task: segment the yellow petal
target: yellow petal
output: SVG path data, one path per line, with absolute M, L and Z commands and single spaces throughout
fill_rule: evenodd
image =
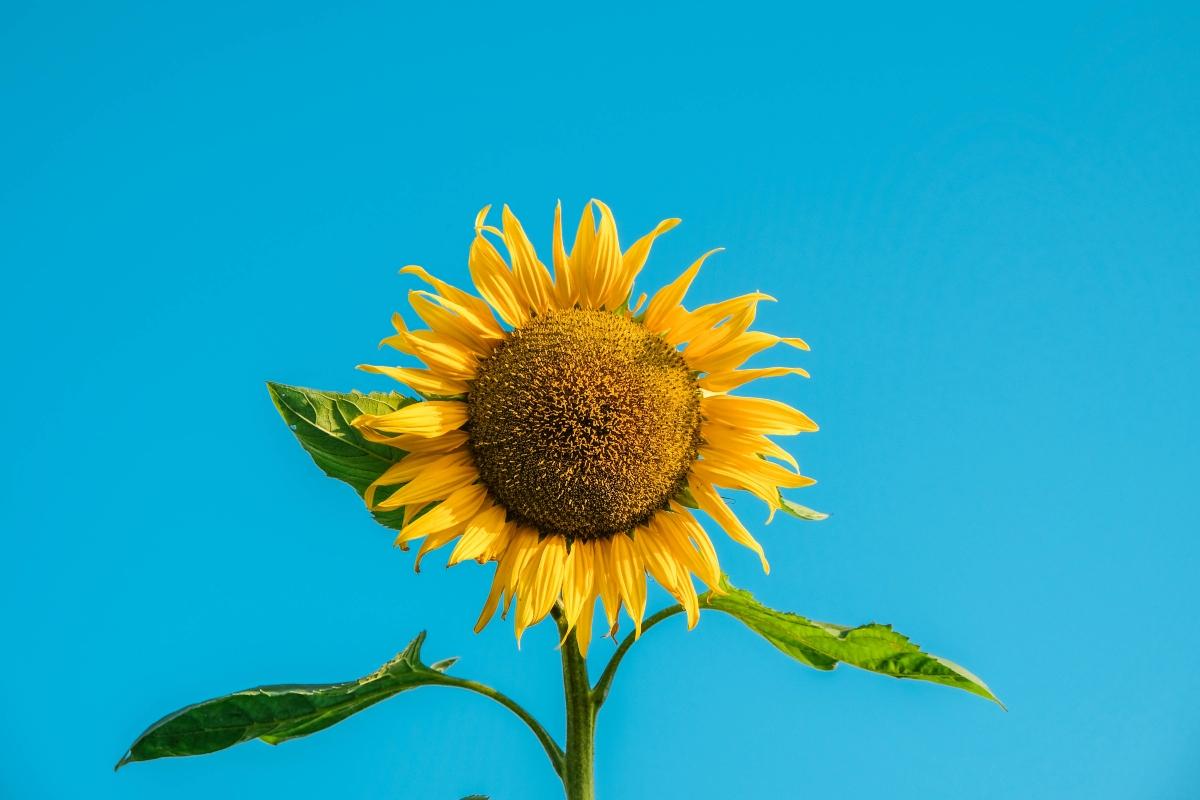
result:
M 433 331 L 421 330 L 413 332 L 400 332 L 385 339 L 381 342 L 401 352 L 416 356 L 435 372 L 446 377 L 461 379 L 474 379 L 478 366 L 478 356 L 473 352 L 451 338 Z
M 496 556 L 502 549 L 501 545 L 507 542 L 506 534 L 510 534 L 515 527 L 509 528 L 505 520 L 505 512 L 502 506 L 486 501 L 483 506 L 469 522 L 449 558 L 448 564 L 452 566 L 470 558 L 482 563 Z
M 534 248 L 517 218 L 512 213 L 506 204 L 502 209 L 503 239 L 508 250 L 516 282 L 532 307 L 539 313 L 543 313 L 554 306 L 553 288 L 550 276 L 544 265 L 537 258 Z
M 466 306 L 435 293 L 420 291 L 419 295 L 426 298 L 452 314 L 456 325 L 468 327 L 489 351 L 499 341 L 507 336 L 505 331 L 496 320 L 485 303 L 478 301 L 487 311 L 486 315 L 481 315 Z
M 756 453 L 743 450 L 725 449 L 710 442 L 705 442 L 700 449 L 700 454 L 703 459 L 716 463 L 737 471 L 749 479 L 772 487 L 801 488 L 816 483 L 813 479 L 799 474 L 798 469 L 794 472 L 775 462 L 764 459 Z
M 765 300 L 774 301 L 771 296 L 757 292 L 700 307 L 693 311 L 678 316 L 667 336 L 668 341 L 677 346 L 703 336 L 715 334 L 714 328 L 719 322 L 754 309 L 758 302 Z M 753 312 L 748 319 L 753 320 Z
M 747 331 L 718 349 L 704 354 L 703 357 L 692 356 L 688 360 L 689 366 L 699 371 L 713 373 L 735 369 L 752 356 L 777 344 L 783 344 L 807 350 L 807 345 L 800 339 L 779 337 L 759 331 Z
M 681 221 L 675 217 L 661 221 L 652 231 L 640 238 L 626 250 L 622 257 L 621 270 L 625 296 L 628 296 L 630 288 L 645 264 L 655 241 L 658 237 L 674 228 Z
M 578 297 L 577 283 L 570 268 L 563 241 L 561 201 L 556 204 L 553 228 L 553 241 L 552 250 L 554 271 L 555 295 L 558 307 L 562 309 L 569 309 L 573 307 Z
M 797 472 L 799 472 L 798 462 L 788 451 L 764 435 L 715 423 L 711 421 L 704 422 L 701 433 L 702 439 L 709 445 L 724 451 L 765 456 L 778 459 L 787 463 Z
M 762 378 L 768 378 L 794 374 L 809 378 L 809 373 L 802 368 L 771 367 L 741 370 L 730 370 L 709 374 L 699 379 L 700 388 L 715 392 L 726 392 L 737 388 L 749 382 Z
M 486 488 L 479 484 L 471 484 L 455 490 L 444 500 L 412 523 L 405 526 L 396 538 L 396 544 L 412 541 L 416 539 L 450 530 L 461 531 L 476 514 L 486 498 Z
M 607 574 L 615 579 L 623 603 L 635 626 L 635 638 L 640 636 L 646 604 L 646 596 L 645 567 L 639 551 L 632 540 L 624 534 L 619 533 L 612 536 L 609 541 L 610 560 L 606 567 Z
M 792 435 L 802 432 L 818 431 L 818 425 L 801 412 L 779 401 L 760 398 L 739 397 L 727 395 L 716 395 L 702 398 L 701 413 L 707 419 L 733 427 L 768 434 Z
M 457 430 L 448 432 L 442 436 L 429 438 L 404 434 L 393 436 L 379 434 L 364 428 L 360 431 L 365 439 L 374 442 L 388 445 L 413 454 L 422 453 L 444 453 L 461 448 L 466 444 L 468 437 L 465 431 Z
M 445 454 L 435 452 L 408 455 L 389 467 L 368 486 L 364 493 L 364 499 L 369 509 L 374 507 L 374 497 L 378 488 L 400 485 L 411 481 L 414 477 L 445 458 Z M 466 462 L 459 456 L 459 461 Z
M 663 514 L 655 514 L 635 535 L 634 542 L 640 553 L 647 569 L 657 582 L 683 605 L 688 621 L 689 630 L 694 627 L 699 617 L 698 599 L 688 571 L 674 559 L 661 531 L 662 521 L 659 519 Z
M 468 392 L 468 384 L 463 380 L 441 376 L 427 369 L 404 368 L 363 364 L 356 367 L 362 371 L 385 375 L 423 395 L 451 396 L 464 395 Z
M 690 476 L 688 486 L 700 509 L 711 516 L 732 540 L 758 553 L 764 573 L 770 574 L 770 566 L 762 547 L 733 513 L 711 485 L 695 476 Z
M 564 538 L 557 536 L 546 536 L 538 546 L 536 554 L 528 560 L 520 576 L 519 597 L 515 618 L 516 637 L 519 643 L 525 629 L 543 619 L 553 606 L 561 591 L 566 557 L 566 548 Z
M 755 308 L 752 303 L 741 308 L 722 325 L 701 332 L 693 337 L 683 352 L 689 364 L 699 363 L 708 354 L 725 350 L 729 344 L 743 335 L 754 320 Z M 672 331 L 676 330 L 679 326 L 673 326 Z
M 596 595 L 592 594 L 583 605 L 575 624 L 576 638 L 578 647 L 582 656 L 586 657 L 588 652 L 592 635 L 594 610 Z
M 505 552 L 505 558 L 509 557 L 509 551 L 513 552 L 514 563 L 505 591 L 507 596 L 505 601 L 503 614 L 507 615 L 511 604 L 517 594 L 520 578 L 528 561 L 536 556 L 540 551 L 540 537 L 536 530 L 528 526 L 518 524 L 510 540 L 510 545 Z
M 595 270 L 596 282 L 593 288 L 597 305 L 610 310 L 618 308 L 628 297 L 630 287 L 626 287 L 621 295 L 621 268 L 622 258 L 615 220 L 609 207 L 598 200 L 592 200 L 600 212 L 600 221 L 595 244 Z
M 597 289 L 598 279 L 595 254 L 596 231 L 591 201 L 584 206 L 569 259 L 570 265 L 577 288 L 577 301 L 583 309 L 597 308 L 599 299 Z
M 670 313 L 678 308 L 700 268 L 708 257 L 724 248 L 716 248 L 703 255 L 684 271 L 676 280 L 660 289 L 651 300 L 644 317 L 644 324 L 653 331 L 661 332 L 665 330 L 665 324 Z
M 610 635 L 614 634 L 617 628 L 620 605 L 620 593 L 616 578 L 611 569 L 610 539 L 601 539 L 594 542 L 593 559 L 592 563 L 594 572 L 593 584 L 598 591 L 602 599 Z
M 577 541 L 573 544 L 567 557 L 562 587 L 563 609 L 568 629 L 574 626 L 586 602 L 590 599 L 594 599 L 593 583 L 594 571 L 592 546 L 590 542 Z
M 496 340 L 485 340 L 473 326 L 452 310 L 453 304 L 448 307 L 438 300 L 438 296 L 424 291 L 412 290 L 408 293 L 409 303 L 420 318 L 435 332 L 459 344 L 462 348 L 481 356 L 488 355 Z
M 391 510 L 418 503 L 426 503 L 444 499 L 454 491 L 473 482 L 478 479 L 478 471 L 473 463 L 463 463 L 462 454 L 455 452 L 442 457 L 443 461 L 433 464 L 385 500 L 376 505 L 377 510 Z
M 409 434 L 428 438 L 437 437 L 463 426 L 468 420 L 468 408 L 466 403 L 455 401 L 442 401 L 432 400 L 413 403 L 395 411 L 381 415 L 362 415 L 352 420 L 351 424 L 356 428 L 384 434 Z
M 714 458 L 703 458 L 693 463 L 692 472 L 700 479 L 722 487 L 747 491 L 762 500 L 771 511 L 771 517 L 782 505 L 778 487 L 800 488 L 816 483 L 812 478 L 788 472 L 780 466 L 758 459 L 737 459 L 722 454 Z M 777 474 L 771 474 L 770 470 L 777 470 Z
M 719 589 L 721 575 L 718 557 L 710 538 L 691 513 L 673 500 L 671 506 L 672 513 L 668 519 L 684 538 L 684 542 L 690 541 L 694 545 L 695 559 L 693 572 L 712 589 Z
M 536 531 L 526 526 L 511 525 L 506 544 L 498 560 L 498 565 L 489 595 L 475 627 L 477 633 L 488 623 L 495 613 L 500 597 L 507 595 L 504 608 L 506 613 L 516 590 L 518 578 L 528 561 L 538 550 L 538 535 Z
M 486 302 L 435 277 L 417 265 L 409 265 L 400 270 L 401 274 L 413 274 L 435 288 L 439 294 L 462 309 L 462 313 L 470 319 L 482 333 L 489 332 L 502 336 L 503 330 L 496 321 Z
M 515 327 L 522 324 L 528 320 L 528 301 L 518 287 L 515 279 L 495 247 L 480 234 L 472 242 L 469 253 L 468 266 L 475 286 L 505 322 Z
M 405 507 L 403 510 L 403 517 L 402 526 L 410 524 L 415 519 L 433 504 L 414 504 Z M 395 545 L 405 552 L 409 549 L 408 544 L 404 542 L 400 542 Z
M 419 549 L 414 562 L 414 571 L 419 573 L 422 560 L 428 554 L 446 545 L 456 537 L 460 535 L 461 531 L 456 528 L 451 528 L 435 533 L 430 534 L 425 537 Z

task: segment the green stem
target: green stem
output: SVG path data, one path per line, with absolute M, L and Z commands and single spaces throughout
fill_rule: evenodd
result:
M 610 659 L 591 693 L 593 703 L 596 713 L 606 700 L 618 667 L 623 657 L 636 640 L 636 635 L 630 632 L 621 643 Z M 664 620 L 683 611 L 683 607 L 677 604 L 658 611 L 644 622 L 641 629 L 642 633 Z
M 561 650 L 566 718 L 566 748 L 562 778 L 566 800 L 595 800 L 594 774 L 594 743 L 596 714 L 597 708 L 593 701 L 586 659 L 581 655 L 574 630 L 568 633 L 560 611 L 556 608 L 553 613 L 562 635 Z
M 545 750 L 555 771 L 560 777 L 564 777 L 564 753 L 555 740 L 528 711 L 506 695 L 486 685 L 469 680 L 443 675 L 442 680 L 443 684 L 465 689 L 493 700 L 511 711 L 529 727 Z
M 594 761 L 595 724 L 599 709 L 606 699 L 617 669 L 624 655 L 633 645 L 636 637 L 631 633 L 619 645 L 593 689 L 591 685 L 586 660 L 580 653 L 574 629 L 568 632 L 560 607 L 556 606 L 551 612 L 560 632 L 567 733 L 563 767 L 559 772 L 564 786 L 566 800 L 595 800 Z M 663 620 L 683 611 L 682 606 L 676 605 L 662 610 L 648 618 L 641 629 L 643 633 Z

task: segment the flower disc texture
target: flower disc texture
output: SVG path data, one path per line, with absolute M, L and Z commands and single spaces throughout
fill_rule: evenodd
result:
M 700 613 L 693 576 L 718 592 L 720 575 L 715 549 L 692 511 L 703 510 L 734 540 L 754 550 L 768 569 L 762 549 L 718 493 L 718 488 L 748 491 L 774 510 L 784 507 L 780 489 L 811 485 L 791 456 L 768 437 L 817 430 L 806 415 L 778 401 L 728 394 L 753 379 L 807 373 L 795 367 L 739 368 L 749 357 L 780 343 L 807 350 L 803 341 L 750 330 L 758 301 L 772 299 L 758 292 L 687 310 L 681 302 L 709 252 L 651 298 L 630 306 L 631 290 L 656 238 L 679 222 L 667 219 L 622 253 L 612 213 L 596 200 L 586 206 L 570 252 L 562 240 L 561 210 L 556 208 L 552 252 L 553 276 L 538 258 L 516 217 L 505 206 L 500 229 L 486 225 L 487 207 L 478 216 L 469 258 L 471 276 L 482 299 L 437 279 L 418 266 L 402 270 L 422 278 L 433 290 L 410 292 L 410 303 L 429 329 L 409 331 L 398 314 L 387 344 L 424 362 L 421 368 L 364 365 L 362 369 L 391 376 L 427 399 L 389 414 L 360 416 L 352 423 L 366 437 L 407 452 L 369 487 L 365 497 L 371 509 L 404 511 L 399 546 L 423 539 L 417 558 L 456 540 L 449 561 L 498 562 L 493 584 L 476 629 L 484 627 L 501 605 L 514 612 L 517 634 L 546 616 L 558 600 L 584 654 L 588 648 L 596 599 L 600 598 L 611 631 L 623 607 L 639 632 L 646 605 L 647 573 L 683 604 L 691 627 Z M 507 261 L 488 237 L 504 244 Z

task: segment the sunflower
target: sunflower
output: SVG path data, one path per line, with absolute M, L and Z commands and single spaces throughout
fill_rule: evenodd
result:
M 644 293 L 630 306 L 632 285 L 658 237 L 680 222 L 668 218 L 622 252 L 612 212 L 598 200 L 586 205 L 569 254 L 563 244 L 561 204 L 555 209 L 551 275 L 507 205 L 498 228 L 487 224 L 488 206 L 476 218 L 468 269 L 481 298 L 439 280 L 417 265 L 403 268 L 432 288 L 408 293 L 412 308 L 429 329 L 409 331 L 398 313 L 384 344 L 424 362 L 422 368 L 364 365 L 359 369 L 392 377 L 425 398 L 388 414 L 358 416 L 352 424 L 367 439 L 397 448 L 406 454 L 370 485 L 364 499 L 374 511 L 404 511 L 399 547 L 423 538 L 416 560 L 457 539 L 448 562 L 497 562 L 493 583 L 475 630 L 482 630 L 503 602 L 506 615 L 515 601 L 515 635 L 543 619 L 557 603 L 586 655 L 597 597 L 613 633 L 623 606 L 639 634 L 647 602 L 647 573 L 680 602 L 692 628 L 700 615 L 693 575 L 713 591 L 720 591 L 720 570 L 714 546 L 692 510 L 704 511 L 735 541 L 755 551 L 769 572 L 764 551 L 717 490 L 747 490 L 774 511 L 783 507 L 782 489 L 811 485 L 789 453 L 768 437 L 818 430 L 805 414 L 779 401 L 729 394 L 755 379 L 807 372 L 795 367 L 739 368 L 748 358 L 779 343 L 806 350 L 804 341 L 750 330 L 758 302 L 773 298 L 757 292 L 688 310 L 681 302 L 711 250 L 648 300 Z M 495 237 L 508 253 L 507 261 L 489 237 Z

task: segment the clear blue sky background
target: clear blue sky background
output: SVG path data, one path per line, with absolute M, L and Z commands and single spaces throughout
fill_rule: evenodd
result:
M 428 657 L 462 656 L 454 671 L 510 691 L 561 732 L 558 666 L 549 629 L 536 629 L 518 652 L 508 624 L 470 633 L 491 569 L 431 565 L 419 577 L 346 487 L 322 477 L 277 418 L 262 384 L 269 379 L 333 389 L 386 387 L 352 366 L 370 360 L 413 281 L 395 270 L 416 261 L 462 282 L 473 216 L 484 203 L 510 202 L 544 248 L 557 198 L 573 217 L 592 195 L 611 203 L 628 238 L 670 215 L 685 219 L 656 249 L 641 285 L 656 286 L 710 246 L 727 247 L 697 283 L 695 302 L 761 288 L 781 301 L 760 314 L 764 327 L 809 339 L 811 380 L 780 378 L 763 391 L 807 409 L 824 427 L 792 447 L 819 484 L 798 498 L 834 515 L 821 525 L 776 519 L 739 500 L 774 560 L 767 578 L 747 551 L 720 543 L 726 570 L 772 605 L 842 623 L 891 622 L 927 648 L 977 670 L 1011 707 L 1009 713 L 961 692 L 845 670 L 808 671 L 724 617 L 656 628 L 629 656 L 599 723 L 601 797 L 1182 798 L 1200 794 L 1197 616 L 1197 314 L 1200 309 L 1200 24 L 1195 6 L 1004 5 L 969 15 L 948 6 L 895 13 L 880 7 L 830 13 L 793 6 L 464 6 L 441 12 L 380 4 L 330 12 L 319 4 L 7 4 L 0 21 L 0 306 L 6 447 L 0 466 L 5 712 L 0 728 L 0 796 L 18 798 L 386 797 L 555 799 L 560 791 L 533 738 L 501 709 L 475 697 L 437 688 L 405 694 L 320 735 L 274 748 L 256 742 L 206 757 L 110 768 L 145 724 L 186 703 L 260 683 L 345 680 L 371 671 L 424 628 Z

